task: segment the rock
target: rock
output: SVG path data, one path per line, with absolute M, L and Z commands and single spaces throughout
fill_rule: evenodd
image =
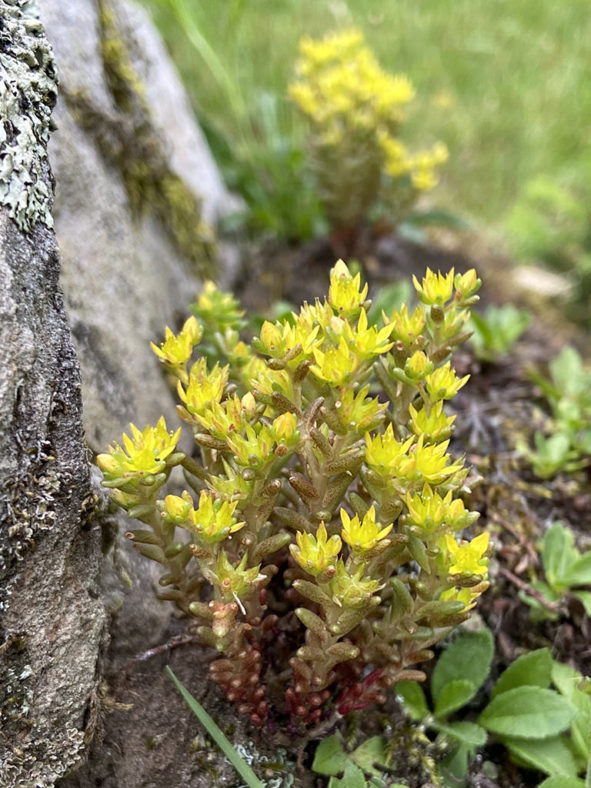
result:
M 175 328 L 185 316 L 202 278 L 214 272 L 219 250 L 211 224 L 237 205 L 225 188 L 166 53 L 143 11 L 131 4 L 89 0 L 66 4 L 55 0 L 39 0 L 40 22 L 34 0 L 0 0 L 0 107 L 5 123 L 0 126 L 0 314 L 2 318 L 0 400 L 0 729 L 0 788 L 50 786 L 80 762 L 95 731 L 100 729 L 105 692 L 99 689 L 104 672 L 113 674 L 134 655 L 161 641 L 170 620 L 170 608 L 154 599 L 152 569 L 121 537 L 126 522 L 108 510 L 108 498 L 87 459 L 119 438 L 130 420 L 142 426 L 164 414 L 171 427 L 177 423 L 173 400 L 148 343 L 161 340 L 165 324 Z M 114 749 L 125 749 L 124 734 L 118 727 L 111 737 Z M 222 250 L 221 277 L 227 276 L 231 250 Z M 55 66 L 60 77 L 59 100 L 53 115 L 57 86 Z M 101 768 L 109 769 L 110 753 L 102 754 Z
M 52 55 L 43 31 L 26 0 L 0 3 L 2 45 L 0 110 L 6 120 L 2 131 L 13 130 L 0 140 L 1 179 L 0 198 L 0 368 L 0 645 L 0 783 L 2 787 L 48 785 L 81 759 L 85 748 L 85 729 L 98 708 L 95 698 L 100 649 L 105 637 L 105 615 L 98 585 L 100 534 L 89 522 L 94 500 L 82 430 L 80 376 L 58 283 L 59 265 L 56 238 L 51 226 L 51 181 L 46 152 L 50 115 L 57 91 Z

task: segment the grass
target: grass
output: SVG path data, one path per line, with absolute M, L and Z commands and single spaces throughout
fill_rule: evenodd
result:
M 245 0 L 143 0 L 152 9 L 192 97 L 199 117 L 214 138 L 222 135 L 230 144 L 225 156 L 257 141 L 266 95 L 278 95 L 273 120 L 278 133 L 302 136 L 303 128 L 285 97 L 301 35 L 319 36 L 330 29 L 354 24 L 361 27 L 384 68 L 408 74 L 418 91 L 404 135 L 416 147 L 440 138 L 447 144 L 451 155 L 441 185 L 434 195 L 437 204 L 481 223 L 500 225 L 525 182 L 538 174 L 549 173 L 584 154 L 591 125 L 591 60 L 587 52 L 591 33 L 591 5 L 585 0 L 422 0 Z M 216 60 L 212 70 L 195 52 L 170 9 L 182 7 L 210 46 Z

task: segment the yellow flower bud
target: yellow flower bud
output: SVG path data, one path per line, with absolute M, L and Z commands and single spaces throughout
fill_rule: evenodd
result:
M 297 563 L 309 574 L 316 576 L 334 564 L 334 558 L 339 554 L 342 544 L 340 537 L 334 535 L 328 538 L 324 522 L 321 522 L 315 535 L 297 531 L 296 536 L 297 545 L 291 545 L 290 550 Z

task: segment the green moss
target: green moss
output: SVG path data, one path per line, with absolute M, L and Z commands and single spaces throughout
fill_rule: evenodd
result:
M 99 143 L 104 153 L 117 164 L 121 172 L 132 213 L 138 219 L 150 210 L 157 215 L 179 252 L 190 261 L 200 274 L 210 274 L 215 256 L 215 232 L 201 217 L 201 201 L 181 177 L 170 169 L 163 143 L 154 126 L 145 93 L 145 86 L 137 74 L 130 59 L 127 46 L 117 27 L 115 15 L 107 0 L 99 0 L 99 15 L 101 30 L 101 51 L 106 79 L 113 99 L 125 121 L 99 135 Z

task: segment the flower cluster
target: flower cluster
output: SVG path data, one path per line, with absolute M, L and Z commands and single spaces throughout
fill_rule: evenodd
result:
M 422 676 L 414 666 L 431 657 L 430 647 L 466 618 L 487 585 L 488 533 L 467 540 L 459 535 L 479 517 L 464 502 L 468 469 L 449 450 L 454 420 L 443 407 L 468 381 L 455 373 L 450 361 L 452 351 L 467 337 L 466 322 L 480 284 L 475 272 L 438 274 L 429 271 L 415 287 L 420 304 L 411 311 L 405 305 L 373 326 L 368 319 L 367 286 L 340 260 L 331 271 L 329 296 L 278 322 L 267 321 L 250 345 L 240 340 L 242 314 L 234 300 L 209 286 L 195 308 L 199 319 L 189 318 L 178 335 L 167 329 L 163 344 L 151 346 L 177 384 L 180 418 L 190 426 L 196 445 L 192 457 L 175 449 L 180 432 L 169 433 L 163 419 L 141 431 L 136 428 L 97 459 L 116 502 L 144 525 L 127 534 L 141 554 L 163 565 L 158 596 L 175 602 L 187 615 L 198 619 L 202 641 L 219 652 L 210 673 L 242 711 L 258 726 L 282 726 L 293 735 L 306 735 L 315 725 L 383 699 L 384 690 L 402 679 Z M 163 495 L 163 487 L 175 465 L 181 465 L 192 491 Z M 203 354 L 191 360 L 195 344 Z M 283 701 L 276 694 L 283 681 Z
M 396 220 L 402 218 L 420 194 L 433 188 L 438 182 L 437 170 L 448 158 L 446 146 L 439 142 L 429 150 L 411 153 L 399 138 L 399 129 L 405 118 L 405 109 L 416 93 L 405 75 L 391 75 L 383 71 L 364 42 L 362 33 L 354 29 L 342 32 L 328 35 L 320 40 L 302 39 L 300 46 L 301 56 L 296 68 L 297 78 L 290 87 L 291 98 L 309 120 L 311 161 L 319 189 L 329 220 L 337 232 L 354 231 L 378 198 L 385 202 Z

